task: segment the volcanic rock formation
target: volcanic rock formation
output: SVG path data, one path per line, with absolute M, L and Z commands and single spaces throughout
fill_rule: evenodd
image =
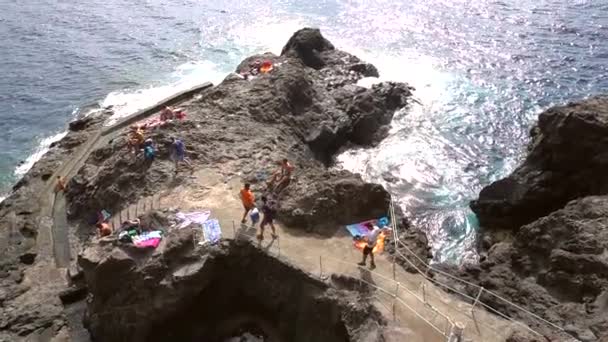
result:
M 373 308 L 359 292 L 340 290 L 313 278 L 289 264 L 274 258 L 245 241 L 226 240 L 217 246 L 207 248 L 193 247 L 191 229 L 172 231 L 158 249 L 152 253 L 131 250 L 109 244 L 92 246 L 84 251 L 79 260 L 92 295 L 89 303 L 86 322 L 94 338 L 101 341 L 222 341 L 242 331 L 253 331 L 265 336 L 267 341 L 382 341 L 382 327 L 385 323 L 381 314 Z
M 479 265 L 469 265 L 456 273 L 564 328 L 566 332 L 582 341 L 593 341 L 608 337 L 608 275 L 608 192 L 608 97 L 602 96 L 549 109 L 540 114 L 537 126 L 532 129 L 532 139 L 527 158 L 511 175 L 490 185 L 482 190 L 478 199 L 470 204 L 481 221 L 482 260 Z M 503 312 L 526 322 L 551 336 L 548 325 L 516 308 L 500 298 L 486 293 L 480 299 Z M 475 296 L 479 289 L 453 284 Z M 567 336 L 563 335 L 554 340 L 567 340 Z
M 128 153 L 124 131 L 108 135 L 92 146 L 93 151 L 80 157 L 80 150 L 98 134 L 109 112 L 72 123 L 68 135 L 51 149 L 14 188 L 13 192 L 0 206 L 0 340 L 43 339 L 69 334 L 68 321 L 58 295 L 64 291 L 65 268 L 57 268 L 53 256 L 53 199 L 54 173 L 63 166 L 76 165 L 77 174 L 69 180 L 66 194 L 70 233 L 71 242 L 87 243 L 87 230 L 80 241 L 75 237 L 78 224 L 91 220 L 100 208 L 116 213 L 145 196 L 156 195 L 194 181 L 186 174 L 174 175 L 173 163 L 169 158 L 170 137 L 176 136 L 182 139 L 195 168 L 211 169 L 227 179 L 236 178 L 252 182 L 254 191 L 263 192 L 270 173 L 275 169 L 277 161 L 287 158 L 297 167 L 292 182 L 277 198 L 279 205 L 278 219 L 295 228 L 325 232 L 328 227 L 377 216 L 387 212 L 390 196 L 382 187 L 364 182 L 358 175 L 331 169 L 333 158 L 338 151 L 351 146 L 376 144 L 384 137 L 394 112 L 407 106 L 412 89 L 404 83 L 382 83 L 368 89 L 356 85 L 360 78 L 379 75 L 376 68 L 345 52 L 335 49 L 316 29 L 304 29 L 295 33 L 279 56 L 268 53 L 246 59 L 235 71 L 249 71 L 249 62 L 259 59 L 270 59 L 274 65 L 272 72 L 247 79 L 235 74 L 228 76 L 222 83 L 180 103 L 187 111 L 187 120 L 172 122 L 148 134 L 159 148 L 157 158 L 152 164 Z M 119 314 L 106 325 L 93 315 L 110 308 L 101 303 L 106 298 L 118 306 L 122 300 L 130 304 L 126 291 L 114 297 L 106 292 L 118 285 L 113 279 L 119 274 L 134 282 L 129 289 L 142 287 L 143 291 L 166 291 L 165 285 L 190 284 L 189 276 L 203 275 L 213 263 L 224 263 L 228 269 L 225 275 L 211 271 L 206 276 L 210 283 L 198 289 L 196 300 L 214 300 L 206 290 L 224 286 L 240 270 L 228 254 L 239 252 L 231 245 L 224 246 L 201 261 L 188 260 L 179 265 L 171 263 L 166 254 L 152 257 L 141 271 L 132 262 L 137 259 L 120 250 L 109 251 L 110 263 L 89 255 L 81 259 L 94 295 L 88 326 L 98 337 L 113 335 L 108 326 L 130 336 L 149 337 L 150 330 L 127 331 L 128 327 L 136 318 Z M 300 274 L 294 276 L 310 286 L 310 297 L 319 299 L 324 312 L 307 307 L 310 320 L 333 328 L 325 332 L 297 330 L 303 335 L 327 333 L 327 338 L 357 337 L 357 333 L 350 330 L 356 324 L 365 324 L 357 313 L 368 310 L 367 306 L 347 308 L 337 292 Z M 427 258 L 425 234 L 413 234 L 414 245 L 426 247 L 420 249 L 421 258 Z M 277 310 L 293 320 L 297 314 L 270 302 L 267 310 Z M 157 304 L 149 303 L 150 323 L 161 318 Z M 169 293 L 161 304 L 183 305 L 184 297 L 171 297 Z M 291 266 L 281 266 L 256 255 L 256 260 L 267 265 L 292 270 Z M 275 330 L 283 337 L 292 326 L 277 325 Z M 180 322 L 179 313 L 175 311 L 163 318 Z M 159 278 L 147 279 L 144 275 L 169 277 L 171 283 L 162 282 Z M 136 293 L 129 293 L 134 304 L 143 299 Z M 190 261 L 202 269 L 200 274 L 188 267 Z M 178 336 L 180 331 L 168 329 L 162 332 Z M 198 312 L 195 306 L 182 312 Z M 247 289 L 233 288 L 251 296 Z M 178 282 L 172 276 L 185 277 Z M 96 262 L 95 272 L 89 271 Z M 261 286 L 271 285 L 260 280 Z M 159 267 L 153 273 L 149 267 Z M 256 254 L 252 251 L 245 258 Z

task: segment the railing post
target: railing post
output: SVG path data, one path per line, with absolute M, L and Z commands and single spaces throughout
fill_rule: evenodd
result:
M 424 278 L 422 281 L 422 289 L 423 303 L 426 304 L 427 304 L 426 295 L 426 289 L 425 291 L 426 287 L 425 285 L 426 283 Z
M 232 221 L 233 237 L 233 239 L 236 239 L 237 238 L 235 225 L 235 221 L 233 219 Z
M 320 277 L 321 279 L 323 275 L 322 260 L 322 255 L 319 255 L 319 259 L 320 273 Z
M 479 334 L 480 332 L 480 331 L 478 323 L 475 316 L 474 310 L 484 290 L 484 288 L 480 286 L 480 290 L 471 308 L 471 316 L 475 325 L 475 326 L 477 330 Z
M 474 317 L 474 309 L 478 302 L 481 296 L 484 289 L 483 287 L 480 287 L 480 290 L 471 308 L 471 313 Z
M 400 283 L 398 281 L 396 284 L 395 293 L 393 297 L 392 307 L 393 321 L 396 321 L 396 317 L 395 306 L 397 298 L 398 298 L 399 288 Z

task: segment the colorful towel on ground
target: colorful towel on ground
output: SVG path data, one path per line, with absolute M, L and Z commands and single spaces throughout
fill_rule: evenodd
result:
M 133 245 L 139 248 L 146 248 L 150 247 L 155 248 L 159 245 L 162 238 L 162 231 L 151 231 L 149 232 L 145 232 L 139 235 L 132 237 Z
M 380 217 L 382 218 L 369 220 L 363 222 L 347 225 L 346 228 L 353 237 L 365 237 L 369 233 L 369 229 L 366 226 L 367 223 L 371 223 L 381 228 L 389 226 L 389 220 L 385 217 Z
M 184 228 L 188 226 L 193 223 L 202 225 L 206 222 L 209 217 L 211 213 L 209 210 L 200 211 L 187 213 L 177 212 L 176 216 L 181 222 L 177 228 L 179 229 Z
M 218 219 L 211 219 L 203 222 L 203 238 L 202 243 L 209 243 L 214 244 L 218 242 L 221 238 L 222 233 L 220 225 Z
M 366 226 L 367 223 L 371 223 L 381 228 L 388 227 L 390 223 L 387 217 L 382 217 L 378 219 L 374 219 L 354 224 L 348 225 L 347 224 L 346 228 L 349 232 L 355 239 L 353 243 L 355 248 L 363 250 L 367 243 L 365 237 L 369 234 L 369 230 Z M 384 249 L 385 242 L 386 236 L 383 232 L 378 237 L 376 245 L 373 250 L 373 253 L 381 253 Z

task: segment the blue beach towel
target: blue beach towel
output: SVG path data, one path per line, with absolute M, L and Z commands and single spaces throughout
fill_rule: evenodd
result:
M 389 226 L 390 222 L 387 217 L 380 217 L 382 218 L 369 220 L 358 223 L 347 225 L 346 228 L 353 237 L 363 237 L 368 235 L 369 231 L 366 225 L 368 222 L 373 224 L 381 228 Z
M 222 234 L 220 225 L 218 219 L 207 219 L 203 224 L 204 242 L 208 242 L 212 244 L 219 242 Z

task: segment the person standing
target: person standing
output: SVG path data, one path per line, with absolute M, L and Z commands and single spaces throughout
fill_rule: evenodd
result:
M 272 232 L 271 236 L 275 240 L 278 236 L 276 233 L 276 229 L 274 225 L 274 221 L 276 210 L 274 201 L 269 201 L 266 196 L 262 196 L 262 200 L 263 204 L 262 209 L 263 217 L 262 221 L 260 225 L 260 231 L 256 238 L 260 241 L 263 240 L 265 226 L 270 225 Z
M 171 148 L 171 158 L 174 160 L 175 164 L 175 173 L 179 172 L 178 171 L 179 162 L 183 162 L 185 163 L 190 167 L 192 166 L 190 162 L 185 158 L 185 146 L 182 140 L 172 137 L 171 140 L 172 143 Z
M 370 269 L 374 269 L 376 268 L 373 251 L 376 246 L 379 235 L 383 232 L 390 232 L 391 228 L 380 228 L 374 225 L 370 221 L 365 225 L 369 231 L 368 235 L 366 237 L 367 243 L 363 250 L 363 260 L 357 265 L 365 266 L 367 257 L 369 255 L 371 260 Z
M 144 143 L 144 156 L 145 160 L 150 162 L 154 161 L 155 157 L 155 150 L 154 145 L 152 139 L 147 139 Z
M 240 198 L 242 202 L 245 211 L 244 212 L 241 223 L 245 223 L 247 219 L 247 214 L 254 208 L 255 204 L 255 197 L 253 193 L 250 189 L 250 185 L 249 183 L 245 183 L 243 189 L 241 189 L 240 194 Z

